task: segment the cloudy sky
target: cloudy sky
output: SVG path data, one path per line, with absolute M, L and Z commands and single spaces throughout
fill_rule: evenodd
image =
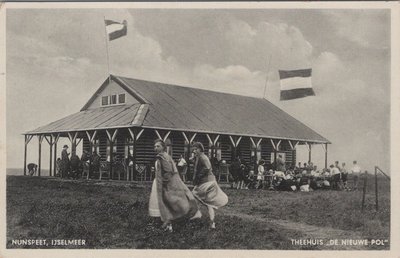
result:
M 109 42 L 110 72 L 119 75 L 257 97 L 262 97 L 267 76 L 266 98 L 331 141 L 332 145 L 328 147 L 329 163 L 339 160 L 350 164 L 353 159 L 357 159 L 363 168 L 371 170 L 376 164 L 388 171 L 390 154 L 390 11 L 381 9 L 297 9 L 112 9 L 8 9 L 6 30 L 7 57 L 7 167 L 23 167 L 23 132 L 33 129 L 78 111 L 106 78 L 107 73 L 104 19 L 128 20 L 128 36 Z M 309 67 L 313 69 L 313 88 L 317 96 L 288 101 L 279 101 L 279 86 L 278 69 L 300 69 Z M 313 150 L 313 159 L 321 168 L 324 162 L 322 146 L 316 146 Z M 29 147 L 28 162 L 37 162 L 37 140 L 33 139 Z M 309 154 L 300 148 L 298 161 L 305 161 Z M 43 150 L 45 169 L 48 152 L 45 146 Z

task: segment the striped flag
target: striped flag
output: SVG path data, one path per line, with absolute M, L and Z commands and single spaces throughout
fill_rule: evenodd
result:
M 311 77 L 312 69 L 303 69 L 299 70 L 279 70 L 280 81 L 281 91 L 280 96 L 280 100 L 287 100 L 305 97 L 307 96 L 311 96 L 315 95 L 314 90 L 313 92 L 311 81 Z
M 125 19 L 122 23 L 116 22 L 112 20 L 105 20 L 106 31 L 109 39 L 110 41 L 121 37 L 127 35 L 127 23 Z

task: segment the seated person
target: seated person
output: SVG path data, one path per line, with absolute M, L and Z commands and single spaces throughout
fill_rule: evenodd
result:
M 317 166 L 313 166 L 314 167 L 310 170 L 310 174 L 313 178 L 314 177 L 317 171 Z
M 330 170 L 328 169 L 324 169 L 322 173 L 321 172 L 322 177 L 329 180 L 331 176 Z
M 90 153 L 86 150 L 84 150 L 81 156 L 81 161 L 84 162 L 89 162 L 90 158 Z
M 71 177 L 75 179 L 77 179 L 81 173 L 81 162 L 79 157 L 74 153 L 73 153 L 70 160 L 71 170 Z
M 275 171 L 274 176 L 274 177 L 279 178 L 284 178 L 285 177 L 285 173 L 282 171 Z
M 249 169 L 247 166 L 246 169 L 244 171 L 244 185 L 243 189 L 248 189 L 252 187 L 251 184 L 252 184 L 254 180 L 253 175 L 254 175 L 254 171 Z
M 295 191 L 297 189 L 295 180 L 292 178 L 287 179 L 281 178 L 277 181 L 281 180 L 279 185 L 277 185 L 277 189 L 283 191 Z
M 300 191 L 303 192 L 309 192 L 311 190 L 308 184 L 304 185 L 301 185 L 300 187 Z
M 38 165 L 37 165 L 34 163 L 29 163 L 27 166 L 29 175 L 32 176 L 36 173 Z
M 94 152 L 93 153 L 93 154 L 91 158 L 92 158 L 92 160 L 91 165 L 92 163 L 91 171 L 98 172 L 99 172 L 100 168 L 100 164 L 101 158 L 96 151 Z
M 299 179 L 297 182 L 298 182 L 298 185 L 297 185 L 300 190 L 301 186 L 305 185 L 309 185 L 310 183 L 310 178 L 304 173 Z
M 286 180 L 294 180 L 294 176 L 292 174 L 288 173 L 284 178 Z
M 61 177 L 61 162 L 62 164 L 61 158 L 57 158 L 56 163 L 56 172 L 55 176 L 60 177 Z
M 279 190 L 283 188 L 284 188 L 285 184 L 282 182 L 284 181 L 283 177 L 277 177 L 274 181 L 273 185 L 274 189 Z
M 274 173 L 275 172 L 271 169 L 264 171 L 264 186 L 265 188 L 268 187 L 271 189 L 273 189 L 275 180 Z
M 310 181 L 310 188 L 314 190 L 318 190 L 316 189 L 320 188 L 320 185 L 318 185 L 318 179 L 314 177 L 311 177 L 309 183 Z M 320 179 L 319 181 L 321 181 Z

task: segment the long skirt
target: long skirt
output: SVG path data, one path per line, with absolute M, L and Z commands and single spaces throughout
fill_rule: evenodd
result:
M 193 216 L 198 209 L 195 197 L 193 195 L 187 187 L 181 180 L 178 174 L 178 172 L 170 177 L 169 182 L 162 182 L 161 178 L 156 178 L 153 182 L 149 203 L 149 216 L 156 217 L 161 217 L 161 220 L 165 222 L 180 218 L 186 216 Z
M 161 216 L 158 202 L 157 183 L 155 178 L 153 181 L 150 197 L 149 206 L 149 216 L 154 217 L 159 217 Z
M 226 205 L 228 203 L 228 199 L 227 195 L 223 192 L 216 181 L 210 181 L 197 186 L 195 186 L 192 192 L 195 197 L 201 202 L 206 205 L 216 209 Z

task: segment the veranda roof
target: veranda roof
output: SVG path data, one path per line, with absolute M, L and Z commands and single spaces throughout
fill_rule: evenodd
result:
M 76 131 L 93 130 L 126 127 L 139 126 L 143 121 L 137 120 L 140 116 L 139 112 L 142 105 L 142 109 L 149 105 L 135 104 L 127 106 L 119 106 L 105 107 L 81 111 L 36 129 L 28 132 L 25 134 L 39 134 L 46 133 L 67 132 Z

